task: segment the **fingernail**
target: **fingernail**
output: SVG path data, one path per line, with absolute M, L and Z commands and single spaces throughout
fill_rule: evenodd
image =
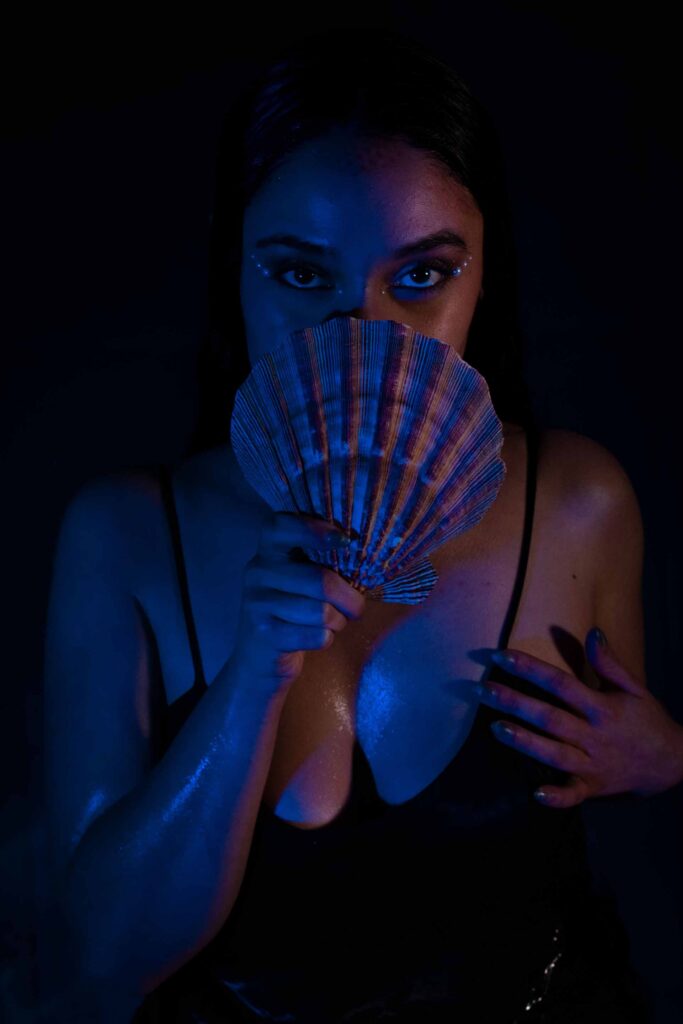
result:
M 515 665 L 515 660 L 514 655 L 506 653 L 502 651 L 496 650 L 491 655 L 492 660 L 498 665 L 504 667 L 511 667 Z
M 551 797 L 546 791 L 540 789 L 534 792 L 534 796 L 538 799 L 542 801 L 550 801 Z
M 595 639 L 600 646 L 605 647 L 607 646 L 607 642 L 604 633 L 597 627 L 593 630 Z
M 324 544 L 331 546 L 334 546 L 339 543 L 339 536 L 336 531 L 329 531 L 322 539 Z
M 326 542 L 333 546 L 341 546 L 348 547 L 351 542 L 349 537 L 337 530 L 331 530 L 326 537 Z

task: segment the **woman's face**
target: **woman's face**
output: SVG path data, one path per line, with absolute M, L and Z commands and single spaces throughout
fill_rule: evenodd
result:
M 318 324 L 339 314 L 371 320 L 396 320 L 452 346 L 462 356 L 482 284 L 483 218 L 469 192 L 424 152 L 400 141 L 363 141 L 341 128 L 298 148 L 259 191 L 245 211 L 243 223 L 243 252 L 240 289 L 250 364 L 277 346 L 290 332 Z M 440 240 L 427 237 L 447 232 L 454 237 Z

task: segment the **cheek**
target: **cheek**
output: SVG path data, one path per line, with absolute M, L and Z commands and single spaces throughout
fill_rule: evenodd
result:
M 422 315 L 416 314 L 412 317 L 407 314 L 403 319 L 420 332 L 436 338 L 452 347 L 462 356 L 465 351 L 469 329 L 476 306 L 477 292 L 470 296 L 469 292 L 465 295 L 461 292 L 437 310 L 426 312 Z
M 324 303 L 316 303 L 311 294 L 302 293 L 298 300 L 295 292 L 288 292 L 267 279 L 249 272 L 248 268 L 242 275 L 240 285 L 240 298 L 249 354 L 251 362 L 280 345 L 292 332 L 321 323 L 330 311 L 329 299 Z
M 286 314 L 282 309 L 268 300 L 261 290 L 248 286 L 241 291 L 242 313 L 249 355 L 252 365 L 256 360 L 274 349 L 285 340 L 288 334 L 299 327 L 308 325 L 293 322 L 291 315 Z
M 454 305 L 451 318 L 447 328 L 449 335 L 448 342 L 456 348 L 460 355 L 464 354 L 467 342 L 468 334 L 476 309 L 479 299 L 479 294 L 481 286 L 481 274 L 471 277 L 467 282 L 467 289 L 461 293 L 459 302 Z
M 467 325 L 462 325 L 457 322 L 457 317 L 452 317 L 447 322 L 438 324 L 431 330 L 422 332 L 428 334 L 447 344 L 461 356 L 464 354 L 467 337 Z
M 242 271 L 240 286 L 240 301 L 250 360 L 253 364 L 261 356 L 274 346 L 272 339 L 278 331 L 277 311 L 268 300 L 264 287 L 267 283 L 260 278 L 250 266 Z

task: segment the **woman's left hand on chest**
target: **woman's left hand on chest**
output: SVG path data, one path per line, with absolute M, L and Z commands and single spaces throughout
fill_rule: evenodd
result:
M 501 683 L 485 684 L 478 696 L 486 705 L 541 729 L 547 736 L 526 728 L 516 721 L 502 720 L 512 731 L 512 736 L 492 726 L 496 738 L 525 755 L 568 773 L 569 781 L 562 786 L 544 784 L 542 790 L 551 797 L 540 802 L 554 808 L 569 808 L 590 798 L 625 793 L 648 796 L 664 791 L 683 781 L 683 726 L 672 719 L 661 702 L 638 680 L 619 663 L 609 646 L 601 647 L 592 629 L 587 635 L 586 648 L 593 670 L 608 684 L 605 690 L 595 691 L 571 674 L 526 653 L 512 650 L 514 664 L 509 665 L 493 657 L 508 674 L 518 675 L 559 698 L 566 709 L 527 696 Z

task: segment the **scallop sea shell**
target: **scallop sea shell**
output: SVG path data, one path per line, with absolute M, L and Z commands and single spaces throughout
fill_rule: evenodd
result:
M 333 569 L 368 598 L 415 605 L 425 600 L 439 578 L 427 556 L 443 543 L 477 524 L 495 499 L 507 472 L 501 456 L 503 428 L 494 410 L 486 380 L 449 345 L 393 320 L 373 321 L 344 316 L 291 333 L 283 343 L 257 361 L 236 394 L 230 428 L 232 448 L 247 481 L 274 511 L 300 513 L 321 518 L 354 538 L 348 551 L 302 548 L 310 560 Z

